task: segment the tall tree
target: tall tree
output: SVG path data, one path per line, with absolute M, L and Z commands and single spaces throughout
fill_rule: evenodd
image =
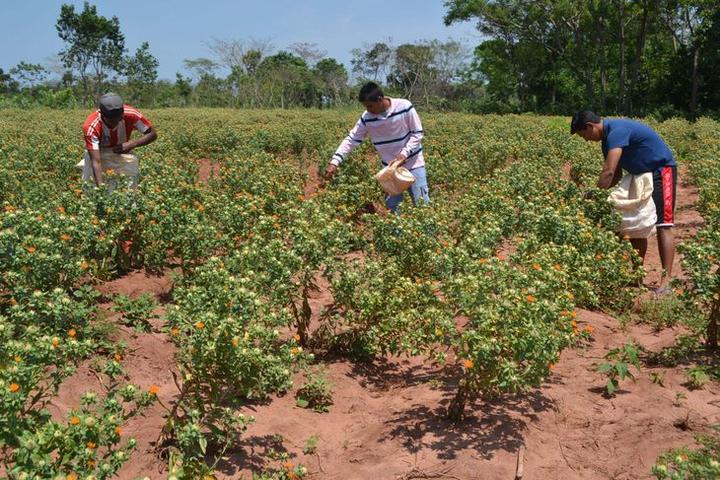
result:
M 314 70 L 315 75 L 318 77 L 321 84 L 322 95 L 330 105 L 336 105 L 341 102 L 343 96 L 347 89 L 348 77 L 346 67 L 333 58 L 324 58 L 316 63 Z
M 153 86 L 157 80 L 159 62 L 152 54 L 149 49 L 149 42 L 143 42 L 133 55 L 125 59 L 124 73 L 130 93 L 131 102 L 142 102 L 150 100 L 149 96 Z
M 77 73 L 81 81 L 85 102 L 89 100 L 92 94 L 96 96 L 100 94 L 110 73 L 121 71 L 125 44 L 125 38 L 121 31 L 118 18 L 114 16 L 109 19 L 98 14 L 95 6 L 85 1 L 82 12 L 77 13 L 73 4 L 63 4 L 56 24 L 56 28 L 59 36 L 65 43 L 65 49 L 59 53 L 64 65 L 68 68 Z
M 352 57 L 351 61 L 353 73 L 357 74 L 365 78 L 384 83 L 392 63 L 392 59 L 394 51 L 390 45 L 390 41 L 386 42 L 379 42 L 369 45 L 365 45 L 361 48 L 352 49 Z

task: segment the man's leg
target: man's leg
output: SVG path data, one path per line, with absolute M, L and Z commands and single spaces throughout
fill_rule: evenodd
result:
M 414 205 L 421 203 L 428 204 L 430 203 L 429 192 L 425 167 L 419 167 L 410 171 L 415 178 L 415 182 L 411 185 L 410 190 L 411 197 Z
M 677 167 L 664 167 L 653 173 L 654 188 L 653 193 L 653 201 L 655 202 L 657 214 L 657 224 L 656 224 L 658 247 L 660 257 L 663 271 L 662 272 L 658 290 L 664 290 L 668 285 L 672 277 L 672 271 L 675 251 L 674 240 L 674 233 L 672 229 L 674 225 L 674 214 L 676 197 L 677 171 Z
M 403 199 L 404 193 L 396 195 L 388 195 L 385 200 L 386 206 L 392 213 L 399 214 L 399 206 Z
M 667 286 L 672 277 L 672 273 L 675 249 L 674 242 L 674 233 L 672 227 L 657 227 L 657 236 L 659 253 L 663 270 L 662 273 L 659 287 L 662 288 Z
M 643 264 L 647 250 L 648 241 L 644 238 L 638 238 L 636 239 L 630 239 L 631 244 L 641 258 L 641 265 Z

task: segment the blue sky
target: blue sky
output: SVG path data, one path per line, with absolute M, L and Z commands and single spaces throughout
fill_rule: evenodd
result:
M 270 39 L 277 51 L 297 42 L 315 43 L 330 56 L 349 66 L 351 56 L 350 50 L 364 44 L 391 38 L 394 45 L 425 39 L 458 39 L 472 47 L 479 43 L 479 35 L 470 22 L 445 27 L 442 20 L 445 10 L 442 0 L 354 0 L 348 1 L 312 0 L 303 2 L 295 0 L 252 0 L 248 1 L 208 0 L 201 2 L 194 0 L 152 0 L 147 2 L 117 1 L 93 1 L 102 16 L 118 16 L 129 52 L 133 52 L 144 41 L 149 41 L 151 51 L 160 61 L 159 78 L 174 79 L 176 71 L 183 71 L 182 59 L 212 56 L 206 44 L 213 37 L 223 39 Z M 75 4 L 78 11 L 82 9 L 83 0 L 2 0 L 0 19 L 0 68 L 7 70 L 21 61 L 44 64 L 64 46 L 54 30 L 62 2 Z

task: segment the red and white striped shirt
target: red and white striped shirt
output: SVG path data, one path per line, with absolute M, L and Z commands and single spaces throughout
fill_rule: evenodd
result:
M 83 125 L 83 132 L 87 150 L 97 150 L 109 148 L 130 140 L 131 134 L 133 130 L 137 130 L 143 134 L 147 133 L 153 126 L 151 123 L 142 113 L 128 105 L 124 105 L 124 109 L 123 118 L 114 129 L 110 129 L 102 120 L 100 109 L 90 114 Z
M 381 115 L 375 115 L 365 111 L 349 134 L 340 145 L 331 159 L 331 163 L 337 166 L 350 154 L 354 148 L 361 144 L 364 138 L 369 135 L 385 166 L 398 155 L 402 153 L 407 159 L 404 165 L 409 170 L 420 167 L 425 165 L 421 142 L 423 135 L 422 125 L 419 117 L 411 102 L 405 99 L 399 99 L 391 98 L 391 107 Z

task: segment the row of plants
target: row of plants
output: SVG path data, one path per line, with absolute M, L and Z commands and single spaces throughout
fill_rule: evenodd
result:
M 179 273 L 163 323 L 177 350 L 177 396 L 163 404 L 167 421 L 156 444 L 174 478 L 204 478 L 252 422 L 244 407 L 290 389 L 293 372 L 329 352 L 368 362 L 385 355 L 419 356 L 446 366 L 446 380 L 456 392 L 446 415 L 458 422 L 472 409 L 474 398 L 526 390 L 548 377 L 562 350 L 591 334 L 578 327 L 573 310 L 578 306 L 611 310 L 626 309 L 635 292 L 629 286 L 643 276 L 630 245 L 612 233 L 618 219 L 601 197 L 583 199 L 602 163 L 596 150 L 568 134 L 556 119 L 514 116 L 429 115 L 425 122 L 432 207 L 404 207 L 401 216 L 383 214 L 381 194 L 371 175 L 378 168 L 366 145 L 341 168 L 333 184 L 306 189 L 312 171 L 320 171 L 356 114 L 332 112 L 324 114 L 208 111 L 150 112 L 161 138 L 142 152 L 143 180 L 136 191 L 85 189 L 78 185 L 73 165 L 81 154 L 76 125 L 67 125 L 68 113 L 43 115 L 42 129 L 27 133 L 18 128 L 32 114 L 12 112 L 0 121 L 0 204 L 0 314 L 8 341 L 28 344 L 0 354 L 0 379 L 17 398 L 15 411 L 2 405 L 9 421 L 1 465 L 15 478 L 47 478 L 51 475 L 110 478 L 130 453 L 110 432 L 158 398 L 150 391 L 107 381 L 108 389 L 70 414 L 69 429 L 74 417 L 114 418 L 92 434 L 94 449 L 115 459 L 108 471 L 110 460 L 53 464 L 54 470 L 37 470 L 18 448 L 40 428 L 45 406 L 31 401 L 50 377 L 53 383 L 47 402 L 71 369 L 54 374 L 53 365 L 73 366 L 92 356 L 106 357 L 110 377 L 121 364 L 96 330 L 96 299 L 88 285 L 140 267 L 158 272 L 173 267 Z M 144 329 L 151 303 L 118 298 L 118 308 L 126 322 Z M 334 302 L 323 312 L 313 312 L 309 302 L 321 279 L 328 284 Z M 29 377 L 21 377 L 14 358 L 18 349 L 33 350 L 41 343 L 47 356 L 23 357 Z M 323 410 L 330 400 L 309 387 L 297 396 L 303 404 Z M 216 176 L 199 182 L 197 158 L 207 156 L 220 167 Z M 85 450 L 79 442 L 78 453 L 66 456 L 55 443 L 47 458 L 74 458 Z M 283 468 L 284 479 L 302 476 L 305 467 Z M 126 403 L 124 413 L 114 410 L 119 397 Z M 44 313 L 50 303 L 62 310 Z

